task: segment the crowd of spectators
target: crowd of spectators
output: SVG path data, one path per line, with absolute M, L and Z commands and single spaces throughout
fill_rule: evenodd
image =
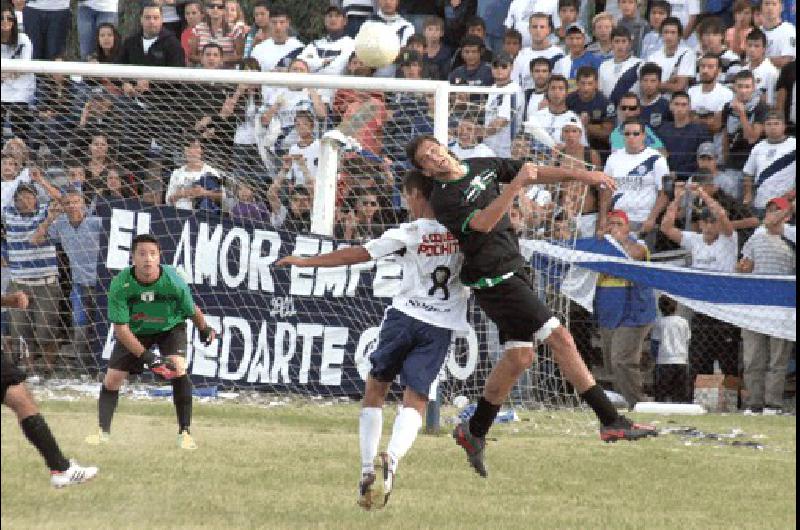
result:
M 685 248 L 692 267 L 721 272 L 794 273 L 794 242 L 783 238 L 783 226 L 793 218 L 795 194 L 796 68 L 795 2 L 787 0 L 429 0 L 333 0 L 323 14 L 324 34 L 305 43 L 287 10 L 264 0 L 163 0 L 143 2 L 137 30 L 126 36 L 119 33 L 117 0 L 80 1 L 76 20 L 81 61 L 132 65 L 444 80 L 454 85 L 504 87 L 509 92 L 484 96 L 459 94 L 451 99 L 451 149 L 460 157 L 495 156 L 542 160 L 540 146 L 523 124 L 534 121 L 557 141 L 561 153 L 546 162 L 604 167 L 620 186 L 615 194 L 571 186 L 554 189 L 535 187 L 520 196 L 511 213 L 520 236 L 537 238 L 610 237 L 631 248 L 634 259 L 647 259 L 655 252 Z M 173 83 L 159 81 L 19 75 L 2 73 L 3 134 L 2 203 L 7 246 L 4 256 L 17 287 L 57 285 L 56 250 L 62 248 L 90 322 L 94 318 L 96 273 L 89 264 L 97 247 L 87 244 L 98 232 L 93 210 L 99 199 L 131 198 L 298 231 L 309 231 L 321 135 L 333 127 L 357 139 L 365 151 L 342 158 L 337 193 L 336 236 L 356 240 L 370 239 L 407 216 L 395 183 L 408 164 L 402 147 L 412 136 L 433 131 L 433 97 L 368 90 Z M 652 298 L 643 307 L 620 306 L 617 321 L 601 323 L 605 370 L 630 403 L 642 398 L 641 374 L 636 373 L 644 340 L 669 321 L 670 360 L 686 358 L 685 387 L 669 396 L 689 400 L 692 376 L 711 371 L 715 359 L 725 374 L 744 375 L 753 408 L 778 407 L 775 370 L 785 370 L 789 347 L 728 324 Z M 2 58 L 64 60 L 71 12 L 68 0 L 18 0 L 2 6 Z M 356 33 L 365 20 L 381 20 L 396 32 L 403 48 L 394 64 L 378 69 L 367 67 L 354 53 Z M 42 254 L 46 267 L 17 256 L 29 246 Z M 35 336 L 48 360 L 52 338 Z M 675 354 L 678 336 L 687 340 L 685 355 Z M 672 315 L 692 322 L 686 331 Z M 740 366 L 740 339 L 744 342 L 743 372 Z M 670 312 L 656 319 L 656 305 Z

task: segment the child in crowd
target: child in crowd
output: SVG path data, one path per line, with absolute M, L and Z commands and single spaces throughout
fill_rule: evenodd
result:
M 655 374 L 655 401 L 660 402 L 688 402 L 688 349 L 691 336 L 691 332 L 689 324 L 685 318 L 676 314 L 677 308 L 677 301 L 663 294 L 658 300 L 658 307 L 662 317 L 658 320 L 656 325 L 660 328 L 661 336 L 656 363 Z

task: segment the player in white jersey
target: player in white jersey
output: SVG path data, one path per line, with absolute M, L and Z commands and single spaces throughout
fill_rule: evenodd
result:
M 767 138 L 758 143 L 752 150 L 744 166 L 744 194 L 743 203 L 752 205 L 755 209 L 762 211 L 766 208 L 768 201 L 773 198 L 783 196 L 796 189 L 795 177 L 796 169 L 796 137 L 786 136 L 786 125 L 783 113 L 777 112 L 770 112 L 767 116 L 764 124 L 764 128 Z M 753 199 L 753 190 L 755 186 L 755 196 Z
M 642 61 L 637 57 L 631 55 L 632 38 L 629 29 L 622 27 L 613 29 L 611 37 L 613 57 L 604 61 L 598 69 L 598 77 L 599 89 L 603 94 L 614 106 L 618 105 L 621 99 L 627 92 L 639 92 L 639 78 Z
M 436 220 L 428 198 L 435 182 L 415 172 L 410 172 L 404 182 L 404 195 L 415 221 L 387 230 L 381 237 L 362 246 L 351 247 L 312 257 L 289 256 L 278 261 L 275 266 L 328 267 L 362 263 L 396 254 L 403 268 L 402 282 L 381 324 L 378 345 L 370 356 L 371 368 L 367 381 L 359 422 L 361 457 L 361 479 L 359 483 L 359 505 L 366 509 L 383 506 L 391 493 L 398 463 L 410 448 L 420 428 L 430 389 L 446 358 L 454 332 L 464 333 L 469 329 L 466 314 L 469 291 L 459 279 L 463 257 L 459 250 L 458 240 Z M 403 406 L 396 417 L 387 451 L 380 455 L 383 478 L 383 498 L 373 489 L 376 480 L 375 465 L 383 422 L 382 407 L 391 385 L 399 374 L 404 387 Z
M 781 16 L 783 8 L 782 0 L 762 0 L 761 5 L 761 12 L 764 24 L 760 29 L 765 33 L 767 41 L 767 56 L 776 67 L 780 69 L 796 57 L 796 27 L 789 22 L 783 21 Z
M 539 57 L 543 57 L 549 60 L 552 67 L 558 59 L 564 56 L 564 50 L 560 47 L 552 44 L 550 40 L 552 29 L 549 17 L 540 13 L 530 17 L 528 27 L 532 42 L 531 46 L 522 48 L 515 58 L 511 75 L 511 79 L 518 83 L 523 91 L 534 88 L 534 84 L 531 74 L 531 61 Z
M 668 204 L 668 198 L 663 189 L 663 178 L 669 174 L 669 168 L 666 159 L 656 150 L 646 147 L 644 143 L 645 127 L 637 118 L 628 118 L 623 125 L 625 148 L 614 151 L 607 160 L 604 172 L 612 176 L 617 184 L 617 189 L 612 198 L 610 206 L 600 205 L 608 210 L 623 210 L 628 216 L 632 231 L 650 235 L 655 227 L 656 219 Z M 648 246 L 655 242 L 647 239 Z
M 348 61 L 355 49 L 355 42 L 353 38 L 345 34 L 345 28 L 347 21 L 344 11 L 338 7 L 331 5 L 326 9 L 324 21 L 326 32 L 325 36 L 307 45 L 299 56 L 309 64 L 312 73 L 332 75 L 345 75 Z

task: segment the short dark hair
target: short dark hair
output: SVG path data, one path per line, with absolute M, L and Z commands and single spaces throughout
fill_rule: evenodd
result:
M 701 57 L 699 62 L 702 62 L 704 60 L 711 59 L 716 61 L 718 67 L 721 67 L 722 63 L 721 58 L 719 54 L 709 53 L 707 53 Z
M 266 0 L 257 0 L 252 3 L 252 8 L 253 10 L 258 7 L 260 7 L 264 8 L 271 13 L 272 13 L 272 7 L 270 2 Z
M 571 7 L 577 10 L 579 10 L 579 1 L 577 0 L 559 0 L 558 4 L 558 8 L 559 12 L 562 8 L 568 7 Z
M 155 244 L 160 254 L 161 252 L 161 248 L 159 242 L 156 237 L 150 234 L 138 234 L 133 238 L 131 246 L 131 253 L 135 253 L 138 245 L 142 243 L 150 243 Z
M 18 46 L 20 29 L 15 15 L 14 8 L 10 1 L 3 0 L 0 10 L 10 12 L 12 16 L 11 21 L 12 25 L 8 41 L 3 43 L 9 46 L 14 50 L 16 50 Z M 16 52 L 13 52 L 16 56 Z
M 733 78 L 734 83 L 739 80 L 748 80 L 756 82 L 755 76 L 751 70 L 741 70 L 735 74 L 734 79 Z
M 291 16 L 288 10 L 284 7 L 277 5 L 273 5 L 270 11 L 270 18 L 285 17 L 291 20 Z
M 412 139 L 406 147 L 406 154 L 408 159 L 413 166 L 418 169 L 421 169 L 416 159 L 416 155 L 419 148 L 423 142 L 428 141 L 435 142 L 438 146 L 442 144 L 432 135 L 424 134 L 423 135 L 419 135 Z
M 412 169 L 406 172 L 403 182 L 403 188 L 406 193 L 410 193 L 414 189 L 418 190 L 422 196 L 429 200 L 433 187 L 433 180 L 426 177 L 422 174 L 422 172 L 416 169 Z
M 547 87 L 548 91 L 554 82 L 558 82 L 563 83 L 566 89 L 569 89 L 569 83 L 568 79 L 564 76 L 559 74 L 554 74 L 556 75 L 552 75 L 548 81 Z
M 475 15 L 468 18 L 465 23 L 465 28 L 481 27 L 486 31 L 486 24 L 483 18 L 479 16 Z
M 462 41 L 461 47 L 462 49 L 469 46 L 476 46 L 482 51 L 485 47 L 484 41 L 480 38 L 473 35 L 466 35 Z
M 721 19 L 718 17 L 711 17 L 705 19 L 702 23 L 698 31 L 699 35 L 711 34 L 724 35 L 725 29 Z
M 302 118 L 306 119 L 313 125 L 315 122 L 315 118 L 311 111 L 307 110 L 298 110 L 295 114 L 294 119 Z
M 677 302 L 673 299 L 665 295 L 661 295 L 658 300 L 658 307 L 660 312 L 665 316 L 670 316 L 674 314 L 677 310 Z
M 591 77 L 596 80 L 598 79 L 598 73 L 596 69 L 591 66 L 586 65 L 578 68 L 576 75 L 576 79 L 578 80 Z
M 656 75 L 660 81 L 662 74 L 662 68 L 658 64 L 651 62 L 646 62 L 642 67 L 640 71 L 640 79 L 643 78 L 647 75 Z
M 765 48 L 767 45 L 767 38 L 765 33 L 761 29 L 757 28 L 753 28 L 749 33 L 746 38 L 747 41 L 754 41 L 759 40 Z
M 687 91 L 677 91 L 673 93 L 671 97 L 671 101 L 675 100 L 676 98 L 681 97 L 685 98 L 691 102 L 691 98 Z
M 668 17 L 672 15 L 672 9 L 671 5 L 668 1 L 664 0 L 654 0 L 650 6 L 650 11 L 659 8 L 665 11 Z
M 427 16 L 424 20 L 423 25 L 423 29 L 430 26 L 434 26 L 439 27 L 444 32 L 445 25 L 444 21 L 441 17 L 434 15 L 430 15 L 432 16 Z
M 205 54 L 206 50 L 214 48 L 218 49 L 221 57 L 224 53 L 224 51 L 221 45 L 216 42 L 212 41 L 207 43 L 203 46 L 201 51 L 201 55 Z
M 518 30 L 511 28 L 507 28 L 504 33 L 504 39 L 512 39 L 517 41 L 521 43 L 523 39 L 522 34 Z
M 621 103 L 622 100 L 627 99 L 635 99 L 637 103 L 637 105 L 641 105 L 641 100 L 638 94 L 634 92 L 630 91 L 624 94 L 620 97 L 619 102 Z
M 645 130 L 645 125 L 639 118 L 635 117 L 630 117 L 625 119 L 622 125 L 623 132 L 627 125 L 637 125 L 643 133 Z
M 426 40 L 424 36 L 420 34 L 413 34 L 407 39 L 406 43 L 405 48 L 408 48 L 412 44 L 416 43 L 417 44 L 421 44 L 423 47 L 426 46 Z
M 632 37 L 631 33 L 629 29 L 623 26 L 618 26 L 613 29 L 611 36 L 611 40 L 617 37 L 625 38 L 630 41 L 632 41 Z
M 540 64 L 544 64 L 548 67 L 548 71 L 552 72 L 553 66 L 550 60 L 544 57 L 536 57 L 530 61 L 529 66 L 530 71 L 533 71 L 536 65 Z
M 671 16 L 664 20 L 660 29 L 660 33 L 663 33 L 665 27 L 669 26 L 673 26 L 677 28 L 679 35 L 683 35 L 683 25 L 681 21 L 676 17 Z

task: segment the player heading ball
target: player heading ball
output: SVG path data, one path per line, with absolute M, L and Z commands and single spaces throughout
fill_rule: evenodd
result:
M 651 427 L 636 425 L 619 415 L 585 365 L 569 332 L 536 296 L 514 231 L 507 213 L 517 195 L 532 184 L 546 184 L 573 180 L 614 190 L 615 180 L 602 172 L 568 168 L 539 166 L 533 163 L 501 158 L 477 158 L 460 161 L 433 137 L 424 135 L 416 138 L 407 146 L 408 158 L 419 172 L 435 182 L 430 200 L 436 219 L 457 237 L 464 256 L 461 277 L 465 285 L 473 288 L 478 305 L 497 326 L 505 350 L 502 358 L 492 369 L 475 412 L 469 421 L 457 426 L 453 434 L 457 444 L 463 447 L 472 466 L 481 476 L 487 476 L 484 460 L 485 437 L 499 410 L 518 378 L 534 359 L 533 337 L 551 346 L 561 372 L 596 413 L 601 423 L 601 439 L 608 441 L 642 438 L 656 432 Z
M 94 445 L 108 442 L 112 418 L 117 405 L 120 387 L 130 373 L 141 374 L 145 367 L 171 382 L 178 423 L 178 446 L 183 449 L 197 449 L 189 431 L 192 412 L 192 385 L 186 370 L 185 360 L 187 339 L 185 319 L 190 318 L 198 330 L 201 340 L 208 346 L 216 337 L 216 331 L 207 325 L 202 311 L 195 305 L 189 287 L 174 267 L 161 264 L 161 251 L 157 239 L 148 233 L 135 236 L 132 243 L 133 266 L 124 269 L 113 278 L 108 293 L 108 319 L 113 324 L 117 341 L 113 349 L 101 390 L 98 403 L 99 433 L 86 438 L 87 443 Z M 152 350 L 158 346 L 159 356 Z

